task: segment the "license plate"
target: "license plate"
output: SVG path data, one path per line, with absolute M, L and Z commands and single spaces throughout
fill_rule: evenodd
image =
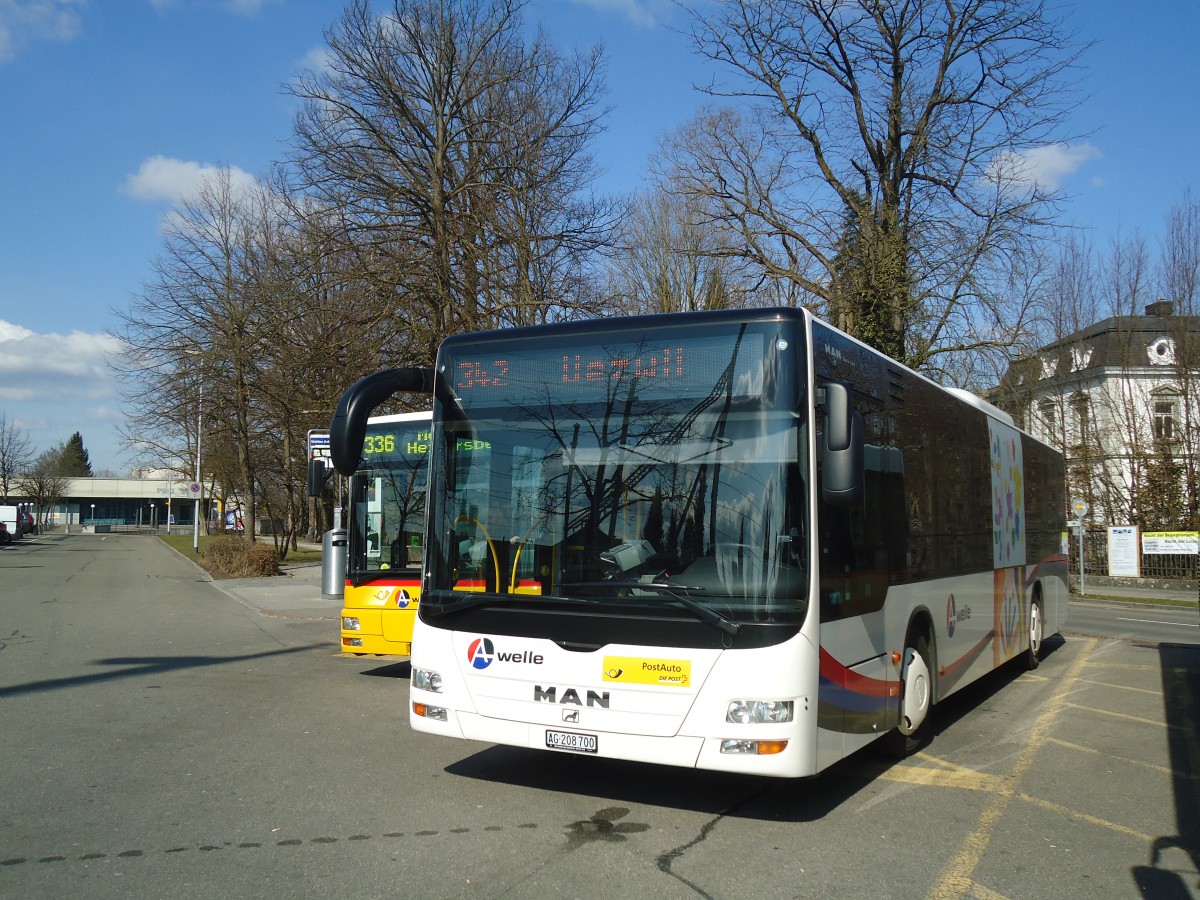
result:
M 597 753 L 598 747 L 598 740 L 596 735 L 550 730 L 546 730 L 546 744 L 548 748 L 588 753 Z

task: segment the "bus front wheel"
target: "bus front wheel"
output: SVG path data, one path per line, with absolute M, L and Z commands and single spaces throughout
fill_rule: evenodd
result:
M 900 759 L 907 758 L 928 743 L 931 733 L 934 673 L 928 638 L 923 632 L 907 640 L 904 652 L 906 660 L 911 652 L 920 661 L 921 665 L 906 665 L 901 697 L 901 724 L 886 734 L 883 739 L 884 747 L 888 755 Z M 919 720 L 914 723 L 904 712 L 916 708 Z

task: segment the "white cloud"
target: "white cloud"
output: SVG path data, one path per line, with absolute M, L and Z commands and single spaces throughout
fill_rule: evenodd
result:
M 20 47 L 30 42 L 41 40 L 69 41 L 76 37 L 81 28 L 81 14 L 87 5 L 87 0 L 0 0 L 0 62 L 12 59 Z
M 120 351 L 122 345 L 118 339 L 109 335 L 74 331 L 65 335 L 54 333 L 40 334 L 10 322 L 0 320 L 0 398 L 13 399 L 16 392 L 26 397 L 30 391 L 44 390 L 43 400 L 61 399 L 71 396 L 110 396 L 112 392 L 108 359 Z
M 0 412 L 30 439 L 37 453 L 62 443 L 78 430 L 82 434 L 95 471 L 121 468 L 122 449 L 117 426 L 125 420 L 119 406 L 119 392 L 115 373 L 109 362 L 121 351 L 121 341 L 107 334 L 76 331 L 65 334 L 36 332 L 0 318 Z
M 658 24 L 659 19 L 655 11 L 664 5 L 658 0 L 572 0 L 573 3 L 589 6 L 602 12 L 613 12 L 624 16 L 638 26 L 650 28 Z
M 0 346 L 9 341 L 17 341 L 27 337 L 33 336 L 34 332 L 26 328 L 0 319 Z
M 300 68 L 315 73 L 329 72 L 332 57 L 330 52 L 327 47 L 318 47 L 311 50 L 301 61 Z
M 1100 150 L 1089 143 L 1073 145 L 1062 142 L 1015 153 L 1009 152 L 1000 154 L 989 169 L 989 179 L 1009 187 L 1019 186 L 1028 188 L 1037 187 L 1052 191 L 1060 189 L 1064 180 L 1079 170 L 1087 163 L 1102 156 Z
M 195 196 L 206 180 L 222 171 L 220 167 L 156 155 L 143 161 L 137 173 L 129 176 L 122 188 L 129 195 L 139 200 L 179 202 Z M 252 188 L 256 183 L 255 177 L 235 166 L 230 166 L 226 170 L 230 174 L 234 188 Z
M 236 14 L 246 16 L 256 15 L 265 6 L 270 3 L 278 2 L 278 0 L 226 0 L 224 5 L 227 9 Z M 187 5 L 187 0 L 148 0 L 149 5 L 154 9 L 160 12 L 181 7 Z
M 278 0 L 229 0 L 228 5 L 231 10 L 237 14 L 249 16 L 257 14 L 265 6 Z

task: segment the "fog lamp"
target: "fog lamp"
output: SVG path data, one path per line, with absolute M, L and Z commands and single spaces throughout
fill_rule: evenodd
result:
M 765 740 L 761 741 L 738 739 L 730 739 L 721 741 L 721 754 L 767 755 L 772 755 L 780 753 L 786 748 L 788 742 L 784 740 Z
M 448 721 L 448 712 L 446 708 L 432 706 L 418 702 L 413 702 L 412 708 L 415 715 L 432 720 L 446 722 Z

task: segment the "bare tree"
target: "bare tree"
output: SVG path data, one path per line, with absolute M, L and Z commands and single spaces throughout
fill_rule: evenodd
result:
M 8 503 L 10 492 L 16 480 L 29 466 L 33 458 L 32 444 L 27 434 L 12 420 L 4 413 L 0 413 L 0 488 L 4 504 Z
M 697 208 L 702 201 L 671 189 L 669 173 L 663 176 L 663 183 L 636 196 L 623 223 L 609 270 L 610 302 L 615 313 L 659 313 L 735 307 L 744 305 L 762 280 L 748 276 L 745 263 L 722 251 L 728 248 L 726 237 L 705 213 Z
M 1196 326 L 1200 319 L 1200 200 L 1189 189 L 1168 215 L 1166 236 L 1159 263 L 1160 292 L 1174 304 L 1175 318 L 1171 336 L 1174 346 L 1174 380 L 1175 398 L 1164 397 L 1161 402 L 1174 403 L 1175 412 L 1168 435 L 1164 435 L 1171 452 L 1179 462 L 1186 513 L 1181 528 L 1200 529 L 1200 389 L 1200 330 Z M 1161 434 L 1161 419 L 1157 419 L 1158 430 Z
M 265 186 L 240 187 L 226 169 L 203 182 L 195 196 L 179 205 L 167 222 L 163 252 L 155 263 L 155 277 L 127 311 L 119 311 L 126 350 L 123 378 L 131 411 L 129 439 L 187 473 L 198 439 L 196 427 L 203 411 L 208 411 L 206 428 L 236 454 L 237 470 L 219 473 L 227 489 L 242 488 L 247 498 L 247 537 L 254 539 L 255 488 L 260 460 L 255 450 L 259 421 L 255 388 L 269 336 L 283 326 L 276 307 L 265 304 L 260 262 L 263 244 L 273 239 L 278 208 Z
M 298 78 L 291 91 L 306 102 L 295 123 L 295 162 L 299 183 L 314 202 L 339 214 L 338 229 L 409 323 L 416 357 L 431 361 L 440 339 L 453 332 L 548 318 L 576 281 L 587 252 L 605 240 L 615 208 L 584 196 L 594 170 L 585 148 L 599 129 L 600 51 L 563 59 L 539 36 L 526 40 L 519 0 L 394 0 L 387 15 L 375 15 L 367 0 L 352 0 L 336 29 L 328 31 L 329 67 Z
M 48 525 L 49 512 L 55 504 L 64 499 L 71 480 L 60 473 L 61 448 L 53 448 L 42 453 L 15 481 L 15 488 L 23 496 L 30 498 L 34 505 L 34 516 L 39 528 L 43 528 Z
M 875 0 L 734 0 L 693 11 L 695 47 L 731 75 L 729 82 L 708 85 L 709 93 L 740 101 L 740 108 L 707 109 L 681 134 L 675 160 L 689 194 L 705 198 L 723 225 L 739 233 L 741 253 L 756 262 L 768 277 L 792 281 L 810 304 L 866 341 L 914 366 L 927 367 L 940 355 L 1009 346 L 1030 323 L 1032 301 L 1026 292 L 1006 294 L 1016 275 L 1029 264 L 1015 262 L 1047 223 L 1057 195 L 1054 186 L 1033 177 L 1028 154 L 1057 140 L 1070 90 L 1067 75 L 1077 56 L 1070 33 L 1040 0 L 912 0 L 900 4 Z
M 1104 317 L 1101 286 L 1095 251 L 1086 236 L 1076 231 L 1069 231 L 1059 245 L 1044 298 L 1041 326 L 1036 337 L 1043 343 L 1060 340 L 1095 323 Z

